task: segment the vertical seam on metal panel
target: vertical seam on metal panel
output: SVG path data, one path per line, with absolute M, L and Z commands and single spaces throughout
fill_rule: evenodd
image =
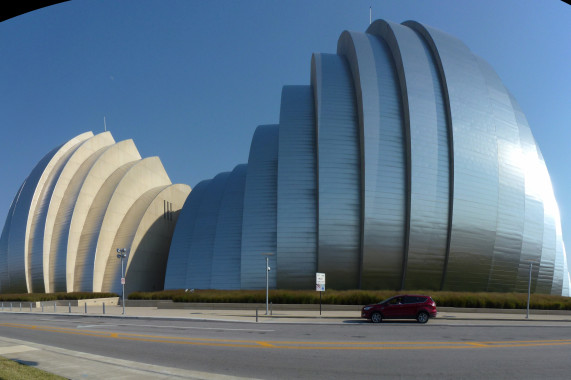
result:
M 448 200 L 449 206 L 447 231 L 446 250 L 440 290 L 444 290 L 447 273 L 450 254 L 452 225 L 454 200 L 454 144 L 452 122 L 448 87 L 442 65 L 438 50 L 433 40 L 428 32 L 421 23 L 413 21 L 406 21 L 401 24 L 410 28 L 418 34 L 427 44 L 430 50 L 432 58 L 432 64 L 437 68 L 439 82 L 442 90 L 443 103 L 445 107 L 447 129 L 448 133 L 449 182 L 449 195 Z

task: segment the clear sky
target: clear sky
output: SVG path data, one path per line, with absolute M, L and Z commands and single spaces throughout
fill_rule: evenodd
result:
M 564 238 L 571 251 L 571 146 L 571 6 L 557 0 L 392 0 L 376 1 L 290 0 L 286 1 L 110 0 L 74 0 L 24 14 L 0 23 L 0 227 L 4 223 L 10 204 L 22 182 L 41 158 L 53 148 L 86 131 L 103 132 L 103 117 L 116 141 L 132 138 L 143 157 L 159 156 L 173 183 L 186 183 L 193 187 L 199 182 L 247 161 L 251 138 L 257 125 L 278 123 L 281 87 L 287 84 L 309 84 L 311 53 L 336 53 L 337 39 L 343 30 L 365 31 L 369 23 L 369 5 L 374 19 L 381 18 L 396 22 L 415 20 L 440 29 L 459 38 L 474 52 L 490 63 L 519 102 L 526 115 L 547 164 L 561 212 Z

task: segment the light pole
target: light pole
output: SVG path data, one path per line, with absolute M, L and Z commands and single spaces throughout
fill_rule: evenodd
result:
M 127 249 L 125 248 L 118 248 L 117 251 L 117 258 L 121 258 L 121 274 L 122 294 L 122 304 L 123 308 L 122 313 L 124 316 L 125 312 L 125 286 L 124 265 L 124 260 L 126 257 L 126 253 Z
M 527 310 L 526 319 L 529 319 L 529 315 L 530 299 L 531 286 L 532 272 L 532 268 L 534 261 L 529 261 L 529 274 L 528 289 L 527 306 Z
M 266 257 L 266 268 L 265 272 L 266 276 L 266 315 L 269 315 L 268 309 L 269 299 L 269 272 L 271 269 L 269 266 L 269 257 L 273 255 L 273 253 L 262 253 L 262 255 Z

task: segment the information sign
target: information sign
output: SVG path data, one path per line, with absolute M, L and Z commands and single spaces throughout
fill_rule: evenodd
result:
M 325 291 L 325 273 L 316 273 L 316 291 L 321 291 L 321 292 Z

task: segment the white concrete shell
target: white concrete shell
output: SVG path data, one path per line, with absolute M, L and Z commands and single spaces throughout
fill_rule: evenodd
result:
M 61 239 L 67 243 L 67 234 L 72 213 L 78 193 L 91 165 L 96 158 L 103 152 L 100 150 L 115 143 L 109 131 L 97 135 L 83 142 L 70 157 L 59 176 L 50 200 L 45 223 L 43 245 L 43 258 L 44 278 L 47 272 L 47 281 L 50 288 L 56 291 L 66 291 L 66 286 L 66 250 L 59 250 Z
M 143 194 L 154 187 L 172 184 L 158 157 L 151 157 L 139 161 L 128 170 L 117 185 L 108 204 L 101 226 L 97 241 L 93 274 L 93 291 L 97 292 L 101 292 L 105 268 L 109 256 L 115 257 L 117 248 L 126 248 L 124 247 L 114 247 L 113 242 L 120 226 L 128 211 Z
M 97 160 L 91 168 L 84 182 L 77 198 L 70 225 L 67 247 L 66 282 L 68 292 L 79 291 L 78 285 L 81 283 L 81 277 L 75 272 L 79 272 L 78 267 L 83 267 L 85 256 L 80 256 L 78 261 L 79 246 L 83 230 L 90 231 L 94 227 L 91 225 L 86 225 L 88 215 L 91 208 L 94 204 L 96 197 L 107 180 L 116 170 L 126 164 L 142 159 L 135 145 L 132 140 L 124 140 L 109 147 Z M 102 209 L 106 206 L 102 204 L 94 206 Z
M 66 162 L 72 152 L 78 147 L 80 143 L 92 137 L 93 132 L 86 132 L 70 140 L 60 147 L 43 170 L 39 179 L 35 185 L 35 190 L 29 206 L 29 208 L 18 208 L 23 212 L 27 212 L 28 215 L 25 230 L 18 228 L 15 230 L 25 232 L 24 242 L 24 262 L 26 286 L 28 292 L 32 292 L 32 273 L 42 273 L 38 265 L 42 257 L 41 251 L 45 222 L 50 201 L 54 186 L 59 174 Z M 19 250 L 13 246 L 9 249 L 12 254 L 20 255 Z M 33 186 L 29 176 L 25 187 Z M 24 198 L 20 198 L 19 203 L 27 201 Z M 21 239 L 9 239 L 12 241 Z
M 191 190 L 188 185 L 180 184 L 173 184 L 161 190 L 147 206 L 138 222 L 134 236 L 129 243 L 130 251 L 137 254 L 129 254 L 126 270 L 126 292 L 129 293 L 136 290 L 145 291 L 163 290 L 167 261 L 174 228 L 183 205 Z M 110 271 L 111 281 L 109 290 L 117 292 L 120 286 L 118 273 L 120 261 L 115 258 L 110 258 L 109 262 L 115 265 L 115 271 Z M 106 271 L 105 276 L 109 276 Z
M 145 289 L 162 289 L 170 243 L 178 213 L 190 191 L 187 185 L 172 185 L 158 157 L 142 159 L 133 142 L 128 140 L 117 143 L 108 131 L 94 136 L 92 132 L 86 132 L 52 150 L 40 160 L 18 191 L 10 208 L 0 240 L 0 291 L 5 293 L 101 291 L 102 287 L 115 290 L 114 285 L 121 283 L 115 273 L 118 261 L 115 257 L 116 247 L 127 248 L 135 269 L 131 271 L 132 291 L 134 283 Z M 141 249 L 140 260 L 136 258 L 140 245 Z M 145 277 L 137 280 L 137 272 Z M 161 266 L 163 273 L 156 273 Z M 103 281 L 107 272 L 108 281 Z

